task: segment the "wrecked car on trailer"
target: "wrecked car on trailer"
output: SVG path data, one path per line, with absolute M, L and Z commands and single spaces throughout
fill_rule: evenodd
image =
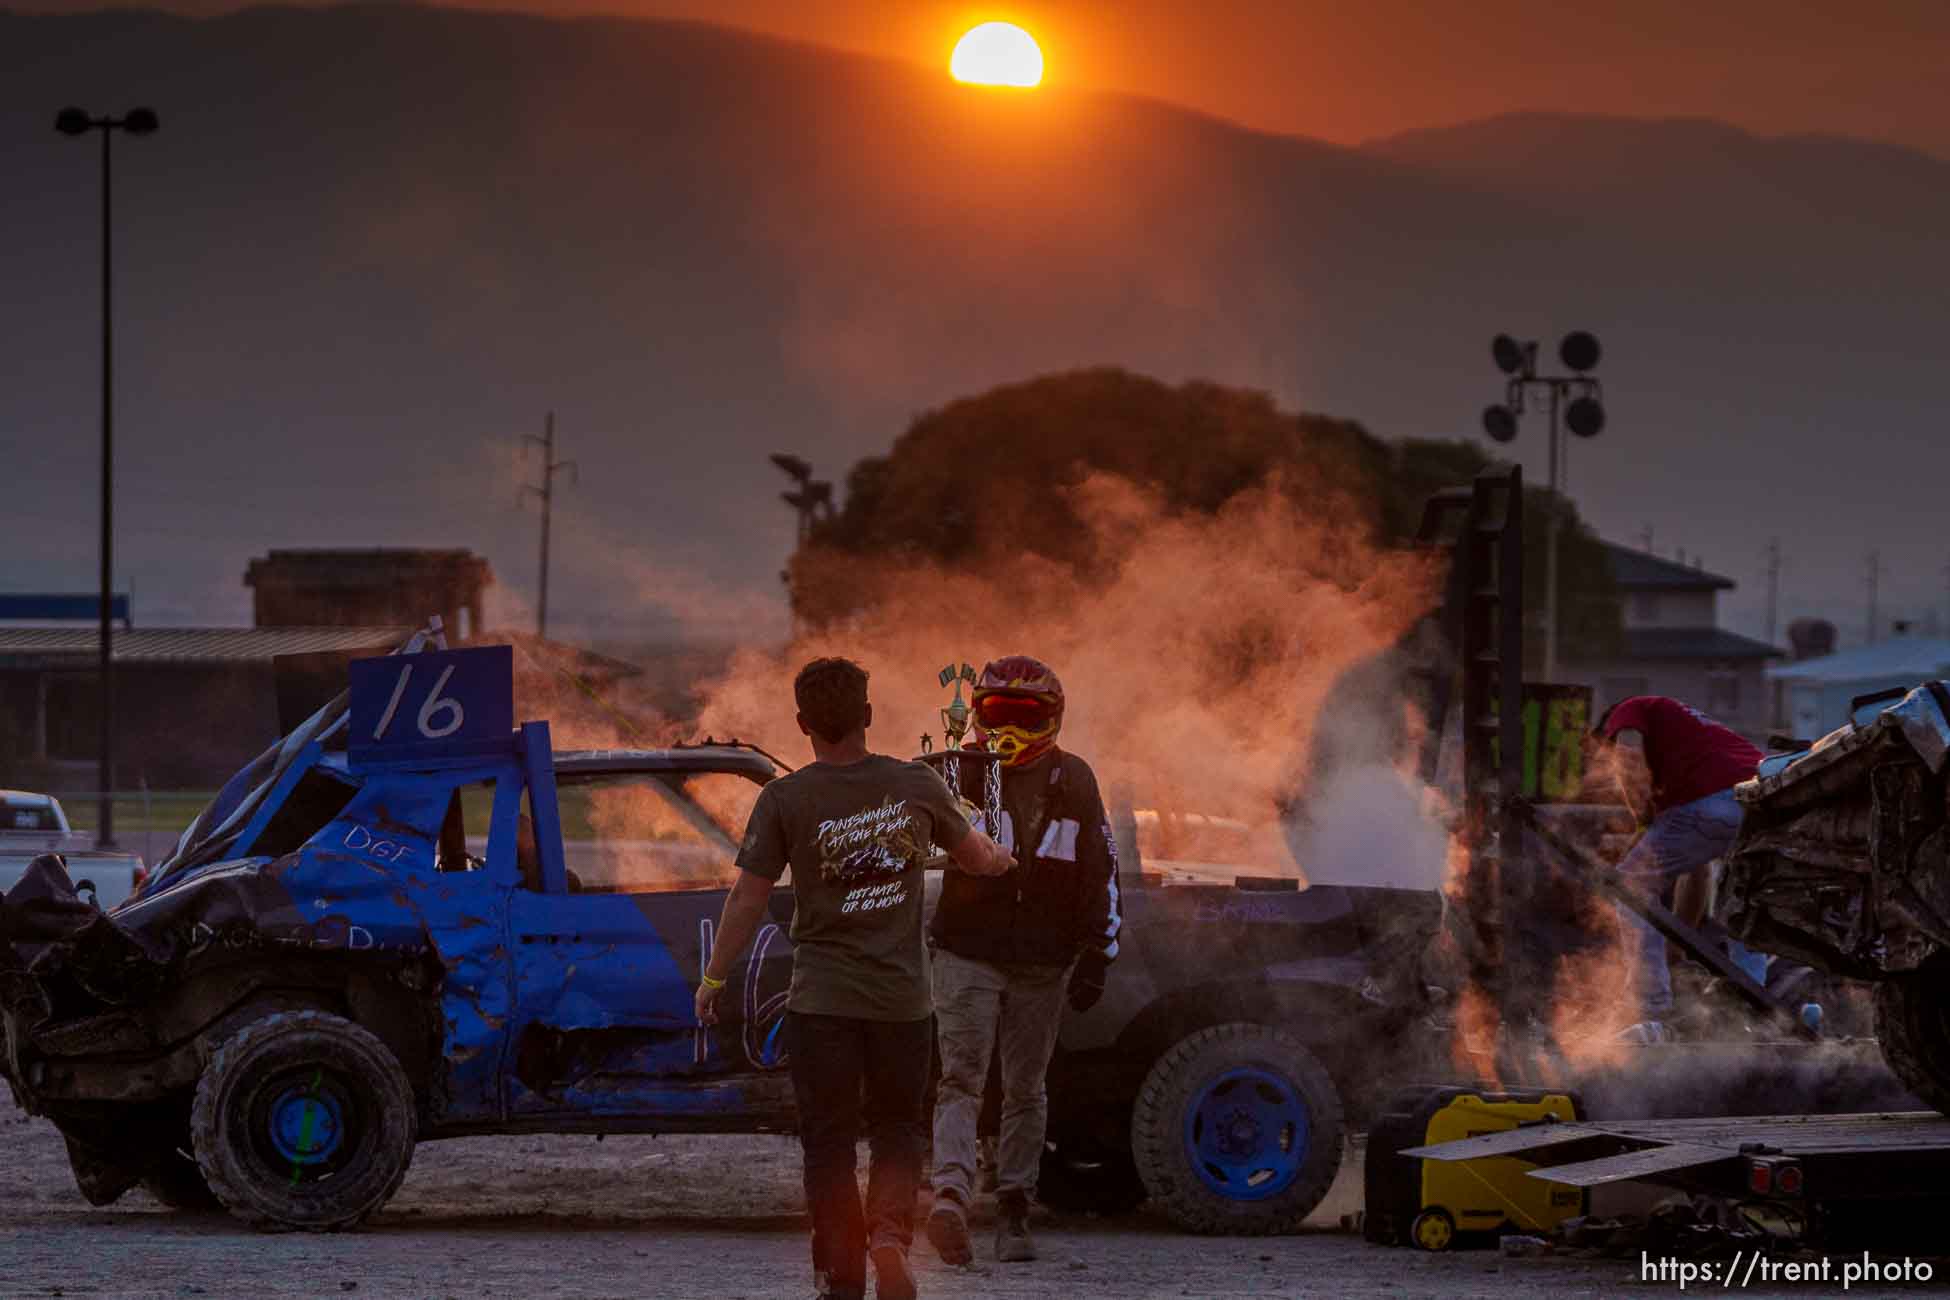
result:
M 1854 700 L 1850 722 L 1810 745 L 1765 759 L 1754 778 L 1734 788 L 1743 809 L 1743 825 L 1726 864 L 1728 927 L 1737 938 L 1826 972 L 1876 983 L 1876 1038 L 1891 1072 L 1928 1104 L 1950 1114 L 1950 686 L 1936 680 L 1911 689 L 1888 690 Z
M 790 890 L 775 891 L 771 918 L 736 967 L 720 1024 L 700 1028 L 691 1005 L 733 869 L 736 800 L 703 785 L 726 782 L 752 793 L 779 770 L 767 756 L 734 744 L 556 754 L 545 722 L 514 724 L 507 647 L 354 660 L 348 690 L 237 775 L 132 900 L 106 914 L 75 897 L 58 858 L 41 858 L 0 909 L 0 1065 L 20 1105 L 60 1127 L 82 1192 L 104 1205 L 139 1183 L 169 1205 L 222 1205 L 251 1223 L 322 1230 L 357 1224 L 397 1191 L 418 1140 L 493 1132 L 789 1132 L 796 1126 L 778 1033 L 790 980 Z M 1427 892 L 1240 882 L 1170 885 L 1131 857 L 1124 870 L 1125 955 L 1104 1001 L 1066 1021 L 1051 1078 L 1052 1196 L 1111 1209 L 1152 1191 L 1185 1226 L 1257 1232 L 1295 1225 L 1324 1193 L 1340 1160 L 1343 1090 L 1366 1092 L 1377 1043 L 1396 1044 L 1421 1007 L 1413 957 L 1438 922 L 1440 901 Z M 631 802 L 634 832 L 617 835 L 609 795 Z

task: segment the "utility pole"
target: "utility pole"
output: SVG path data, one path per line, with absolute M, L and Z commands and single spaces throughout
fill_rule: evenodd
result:
M 1880 567 L 1879 552 L 1872 549 L 1868 556 L 1867 591 L 1868 600 L 1867 615 L 1867 644 L 1874 645 L 1878 640 L 1878 626 L 1879 616 L 1878 603 Z
M 539 561 L 539 587 L 537 611 L 537 637 L 546 639 L 548 599 L 550 530 L 551 526 L 553 485 L 555 474 L 566 467 L 579 484 L 579 469 L 573 460 L 555 460 L 555 436 L 553 412 L 549 411 L 545 420 L 544 436 L 525 435 L 524 454 L 530 444 L 542 449 L 542 481 L 540 486 L 524 485 L 523 494 L 534 494 L 541 502 L 540 550 Z
M 1775 639 L 1777 623 L 1779 582 L 1781 567 L 1781 555 L 1779 539 L 1770 539 L 1766 552 L 1767 566 L 1767 592 L 1766 641 L 1771 645 Z
M 1654 534 L 1654 528 L 1648 523 L 1642 530 L 1640 536 L 1641 550 L 1648 554 L 1653 554 Z

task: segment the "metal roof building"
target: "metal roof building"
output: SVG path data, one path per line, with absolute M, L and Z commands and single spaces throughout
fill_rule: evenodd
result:
M 371 627 L 132 628 L 115 631 L 117 787 L 213 788 L 294 722 L 343 687 L 347 658 L 388 653 L 408 638 L 411 628 Z M 0 784 L 69 791 L 93 786 L 99 715 L 98 634 L 96 627 L 0 626 Z M 511 643 L 515 646 L 517 702 L 538 718 L 582 712 L 609 717 L 601 697 L 613 683 L 642 673 L 634 664 L 526 634 L 488 634 L 472 643 Z
M 1853 698 L 1896 687 L 1911 687 L 1930 679 L 1950 679 L 1950 639 L 1904 635 L 1829 655 L 1780 665 L 1767 670 L 1782 696 L 1785 722 L 1797 736 L 1814 739 L 1847 722 Z
M 411 632 L 405 628 L 337 627 L 208 628 L 168 627 L 117 630 L 112 637 L 111 656 L 117 664 L 203 664 L 261 662 L 279 655 L 343 651 L 383 652 L 401 643 Z M 87 666 L 97 662 L 100 635 L 95 627 L 0 627 L 0 667 Z

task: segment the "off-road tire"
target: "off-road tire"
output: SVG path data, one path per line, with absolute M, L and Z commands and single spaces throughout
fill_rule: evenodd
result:
M 1875 1001 L 1875 1031 L 1885 1063 L 1900 1081 L 1928 1105 L 1950 1116 L 1950 954 L 1931 955 L 1916 971 L 1886 979 L 1877 986 Z
M 331 1231 L 355 1227 L 393 1196 L 406 1176 L 416 1140 L 416 1115 L 412 1085 L 394 1055 L 375 1035 L 343 1018 L 320 1010 L 272 1013 L 245 1026 L 219 1047 L 198 1081 L 189 1128 L 198 1166 L 213 1191 L 234 1216 L 261 1228 Z M 308 1078 L 314 1095 L 324 1079 L 346 1117 L 334 1129 L 351 1148 L 325 1177 L 306 1178 L 297 1161 L 285 1165 L 265 1139 L 267 1108 Z
M 1054 1210 L 1069 1213 L 1126 1214 L 1136 1209 L 1146 1199 L 1147 1191 L 1128 1153 L 1117 1153 L 1098 1160 L 1086 1160 L 1073 1156 L 1060 1142 L 1047 1148 L 1040 1163 L 1036 1193 L 1038 1202 Z
M 222 1209 L 223 1205 L 204 1177 L 194 1158 L 172 1148 L 164 1153 L 159 1160 L 143 1177 L 140 1186 L 166 1208 L 184 1211 L 209 1211 Z
M 1343 1108 L 1333 1081 L 1315 1055 L 1293 1037 L 1256 1023 L 1231 1023 L 1205 1029 L 1183 1039 L 1159 1058 L 1140 1089 L 1132 1119 L 1132 1154 L 1143 1185 L 1176 1225 L 1189 1232 L 1219 1235 L 1261 1235 L 1294 1231 L 1327 1194 L 1340 1166 L 1344 1142 Z M 1307 1112 L 1307 1148 L 1290 1183 L 1278 1192 L 1259 1199 L 1239 1199 L 1222 1194 L 1203 1179 L 1187 1143 L 1188 1112 L 1205 1088 L 1240 1068 L 1257 1071 L 1281 1078 Z

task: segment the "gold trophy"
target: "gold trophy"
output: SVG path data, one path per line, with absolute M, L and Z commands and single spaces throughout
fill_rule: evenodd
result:
M 960 748 L 969 726 L 970 710 L 962 695 L 961 685 L 965 681 L 973 685 L 977 680 L 976 670 L 965 661 L 957 665 L 949 665 L 939 671 L 938 680 L 942 686 L 953 685 L 954 695 L 950 704 L 941 710 L 946 748 L 952 751 Z
M 972 751 L 962 748 L 971 724 L 971 708 L 961 692 L 964 681 L 972 687 L 978 679 L 976 669 L 965 661 L 944 666 L 937 675 L 940 686 L 953 686 L 954 694 L 951 702 L 940 710 L 944 747 L 938 756 L 932 752 L 930 736 L 922 736 L 922 758 L 926 760 L 938 758 L 943 778 L 957 797 L 967 803 L 961 792 L 961 764 L 964 757 L 985 764 L 982 813 L 985 831 L 992 836 L 998 835 L 1001 818 L 1001 757 L 990 744 L 985 750 Z

